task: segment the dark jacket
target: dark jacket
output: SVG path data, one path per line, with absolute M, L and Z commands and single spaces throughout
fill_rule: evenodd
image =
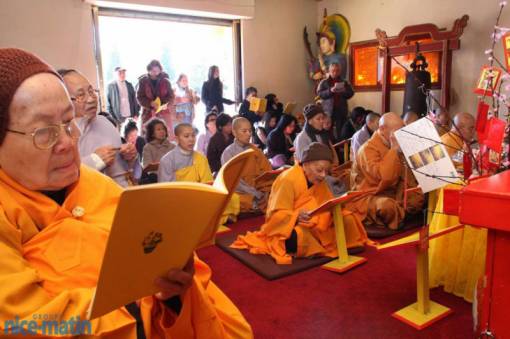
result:
M 140 77 L 137 88 L 137 95 L 136 95 L 139 105 L 143 107 L 142 116 L 143 117 L 147 115 L 151 112 L 151 102 L 155 100 L 158 96 L 161 101 L 161 105 L 168 103 L 173 101 L 174 97 L 174 92 L 171 86 L 168 76 L 165 72 L 161 72 L 157 79 L 154 81 L 151 80 L 148 74 L 146 74 Z
M 355 94 L 350 84 L 346 81 L 340 78 L 338 79 L 332 79 L 328 75 L 328 77 L 320 82 L 317 89 L 317 93 L 322 100 L 322 106 L 326 114 L 332 117 L 333 120 L 346 120 L 348 115 L 348 109 L 347 100 L 351 98 Z M 344 82 L 345 86 L 345 91 L 340 93 L 335 93 L 331 92 L 331 88 L 333 87 L 335 82 Z
M 123 119 L 122 115 L 120 111 L 120 94 L 118 85 L 117 81 L 113 81 L 108 85 L 107 92 L 107 112 L 120 123 Z M 130 117 L 136 117 L 139 115 L 139 111 L 140 107 L 137 101 L 135 91 L 131 83 L 125 80 L 125 82 L 127 88 L 130 111 Z
M 352 138 L 352 137 L 356 132 L 357 131 L 351 119 L 349 119 L 342 127 L 341 132 L 339 138 L 339 140 L 344 140 Z
M 217 172 L 221 167 L 221 156 L 226 147 L 233 143 L 234 139 L 233 134 L 230 134 L 227 141 L 221 131 L 217 131 L 211 138 L 208 145 L 207 150 L 207 157 L 210 168 L 213 173 Z
M 283 114 L 276 128 L 270 132 L 267 138 L 267 154 L 269 158 L 273 158 L 275 156 L 279 154 L 285 155 L 288 161 L 292 158 L 293 152 L 289 149 L 293 147 L 293 146 L 286 137 L 284 133 L 285 128 L 293 122 L 291 121 L 297 122 L 295 118 L 291 115 Z M 295 136 L 295 132 L 291 137 L 292 141 Z
M 252 125 L 252 129 L 254 129 L 255 123 L 261 120 L 261 118 L 258 114 L 254 112 L 249 110 L 250 106 L 250 102 L 247 100 L 243 100 L 243 101 L 240 106 L 239 111 L 239 115 L 249 120 L 250 121 Z
M 218 79 L 210 80 L 204 82 L 202 88 L 202 100 L 206 106 L 206 111 L 210 112 L 215 105 L 219 113 L 224 112 L 224 103 L 229 105 L 235 102 L 228 99 L 223 98 L 223 86 L 222 82 Z

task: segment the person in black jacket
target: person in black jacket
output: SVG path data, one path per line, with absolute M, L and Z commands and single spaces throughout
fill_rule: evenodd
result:
M 122 124 L 126 118 L 133 118 L 138 116 L 140 107 L 137 101 L 135 89 L 131 83 L 126 80 L 126 69 L 121 67 L 116 67 L 115 72 L 117 78 L 108 85 L 107 90 L 107 111 L 116 121 L 118 125 Z
M 352 109 L 350 117 L 347 121 L 342 127 L 341 134 L 340 132 L 339 140 L 344 140 L 352 138 L 356 131 L 357 131 L 363 126 L 367 113 L 367 112 L 362 106 L 358 106 Z
M 234 139 L 232 132 L 232 117 L 224 113 L 222 113 L 217 116 L 216 123 L 217 131 L 211 138 L 207 147 L 207 157 L 211 172 L 215 173 L 218 172 L 221 167 L 221 156 L 226 147 L 233 143 Z
M 250 111 L 250 99 L 253 97 L 257 97 L 258 92 L 256 88 L 254 87 L 248 87 L 245 91 L 245 98 L 241 104 L 239 110 L 239 115 L 247 119 L 251 122 L 252 126 L 253 129 L 255 125 L 255 124 L 261 120 L 261 118 L 256 112 Z
M 267 111 L 275 112 L 276 114 L 277 120 L 277 124 L 280 119 L 283 113 L 284 108 L 282 103 L 279 100 L 275 93 L 270 93 L 265 96 L 265 98 L 267 101 Z
M 289 165 L 293 164 L 293 159 L 294 147 L 293 143 L 295 136 L 295 131 L 297 124 L 297 120 L 294 116 L 287 114 L 283 114 L 276 128 L 269 133 L 267 140 L 267 154 L 274 168 L 277 168 L 285 164 Z
M 219 67 L 214 65 L 209 68 L 208 75 L 208 80 L 203 83 L 201 97 L 203 101 L 206 106 L 206 112 L 211 112 L 215 106 L 218 113 L 224 113 L 224 108 L 223 104 L 231 105 L 236 102 L 231 100 L 223 98 L 223 84 L 219 78 Z
M 348 117 L 348 107 L 347 100 L 351 98 L 354 94 L 354 92 L 351 86 L 345 79 L 341 78 L 341 69 L 340 65 L 336 63 L 332 63 L 329 67 L 329 73 L 328 77 L 320 82 L 316 92 L 321 99 L 323 108 L 326 114 L 332 118 L 337 137 L 340 137 L 342 128 Z

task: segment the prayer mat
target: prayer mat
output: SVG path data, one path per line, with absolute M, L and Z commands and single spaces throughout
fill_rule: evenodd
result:
M 250 254 L 248 250 L 244 250 L 234 249 L 229 247 L 239 234 L 244 234 L 245 231 L 242 232 L 230 232 L 222 235 L 216 238 L 216 245 L 224 251 L 238 260 L 263 277 L 268 280 L 273 280 L 304 271 L 308 269 L 322 265 L 331 261 L 336 258 L 323 257 L 311 258 L 293 258 L 291 265 L 278 265 L 270 255 L 258 255 Z
M 366 226 L 365 224 L 365 229 L 369 238 L 377 239 L 381 239 L 389 237 L 406 232 L 407 231 L 415 229 L 420 227 L 424 225 L 423 218 L 421 214 L 417 214 L 409 217 L 404 220 L 404 224 L 402 228 L 398 230 L 392 230 L 388 228 L 385 228 L 373 226 Z

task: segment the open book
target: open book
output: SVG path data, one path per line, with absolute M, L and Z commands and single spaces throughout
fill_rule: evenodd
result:
M 333 198 L 325 202 L 321 205 L 315 209 L 309 212 L 309 215 L 313 217 L 313 216 L 330 210 L 336 205 L 349 202 L 353 200 L 358 199 L 367 195 L 374 194 L 376 190 L 374 188 L 373 190 L 359 191 L 351 191 L 347 192 L 341 196 Z
M 294 102 L 287 102 L 284 108 L 283 113 L 288 114 L 292 114 L 296 106 L 296 103 Z
M 189 182 L 162 183 L 128 188 L 122 192 L 111 229 L 106 248 L 95 293 L 88 314 L 89 319 L 93 319 L 141 298 L 158 292 L 154 282 L 157 277 L 165 275 L 171 268 L 182 269 L 196 248 L 212 244 L 222 215 L 240 178 L 247 160 L 253 151 L 249 150 L 234 157 L 221 168 L 215 182 L 211 185 Z M 198 207 L 194 212 L 192 206 Z
M 265 172 L 261 174 L 257 177 L 255 178 L 255 182 L 257 183 L 271 180 L 275 180 L 277 176 L 287 169 L 283 168 L 280 168 L 280 169 L 273 170 Z
M 159 162 L 155 163 L 151 163 L 147 165 L 147 166 L 143 168 L 143 173 L 156 172 L 158 171 L 159 167 Z
M 253 112 L 264 113 L 266 112 L 267 104 L 267 100 L 263 98 L 252 97 L 250 100 L 250 105 L 249 110 Z

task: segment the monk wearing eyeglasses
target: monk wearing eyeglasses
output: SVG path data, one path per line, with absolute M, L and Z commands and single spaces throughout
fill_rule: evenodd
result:
M 110 179 L 87 166 L 81 165 L 78 149 L 78 130 L 74 124 L 74 108 L 61 78 L 52 68 L 30 53 L 17 49 L 0 49 L 0 169 L 0 332 L 2 337 L 14 334 L 40 338 L 61 337 L 59 333 L 48 332 L 44 321 L 48 319 L 66 325 L 69 330 L 67 337 L 81 335 L 92 338 L 152 339 L 165 338 L 253 338 L 251 328 L 236 307 L 210 279 L 211 269 L 205 264 L 193 256 L 183 268 L 170 270 L 154 281 L 157 293 L 142 298 L 91 321 L 89 326 L 80 326 L 81 334 L 70 324 L 78 318 L 84 321 L 96 287 L 103 255 L 122 188 Z M 38 323 L 36 328 L 31 326 L 33 322 Z
M 58 70 L 70 95 L 74 107 L 76 118 L 76 123 L 81 133 L 78 145 L 81 157 L 83 163 L 105 174 L 110 177 L 123 187 L 126 187 L 135 182 L 135 177 L 141 177 L 141 166 L 137 156 L 136 148 L 130 143 L 122 144 L 120 135 L 116 128 L 104 117 L 97 114 L 98 110 L 98 97 L 97 92 L 90 83 L 79 71 L 73 70 Z

